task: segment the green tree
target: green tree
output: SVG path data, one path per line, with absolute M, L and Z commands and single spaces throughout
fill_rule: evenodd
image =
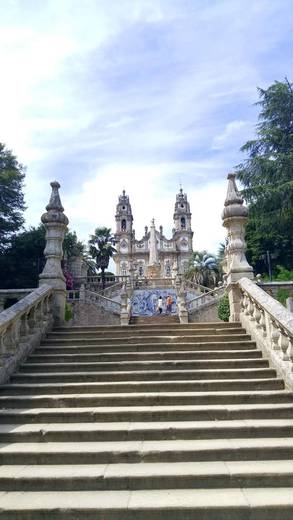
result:
M 185 275 L 187 279 L 194 281 L 196 283 L 203 285 L 207 287 L 214 287 L 219 279 L 219 266 L 216 257 L 204 250 L 205 251 L 197 251 L 193 252 L 192 257 L 190 261 L 188 269 Z
M 46 243 L 44 226 L 41 223 L 37 228 L 33 227 L 18 234 L 13 236 L 10 244 L 0 255 L 0 288 L 6 289 L 17 288 L 32 288 L 38 286 L 39 279 L 39 275 L 42 271 L 45 263 L 44 251 Z M 83 249 L 83 245 L 78 239 L 75 231 L 67 231 L 64 240 L 64 250 L 68 258 L 75 255 Z
M 33 227 L 13 237 L 10 245 L 0 256 L 0 287 L 4 289 L 21 288 L 30 288 L 37 287 L 39 274 L 43 269 L 45 260 L 43 254 L 45 246 L 45 230 L 43 224 L 36 228 Z
M 4 250 L 10 242 L 13 235 L 15 233 L 20 229 L 24 222 L 23 213 L 25 208 L 23 192 L 22 191 L 25 174 L 24 173 L 24 168 L 17 160 L 10 150 L 6 149 L 4 144 L 0 143 L 0 251 Z
M 95 259 L 97 269 L 101 269 L 102 277 L 102 282 L 103 290 L 105 287 L 105 271 L 108 267 L 110 259 L 116 251 L 113 245 L 114 243 L 114 237 L 111 232 L 111 228 L 102 227 L 98 227 L 95 231 L 93 235 L 91 235 L 89 242 L 89 252 L 92 258 Z
M 256 138 L 247 142 L 242 146 L 241 150 L 248 154 L 248 158 L 241 164 L 235 167 L 239 178 L 244 188 L 242 193 L 249 206 L 250 213 L 246 231 L 246 237 L 248 258 L 259 272 L 266 270 L 265 261 L 266 251 L 270 251 L 276 264 L 281 264 L 290 269 L 293 265 L 293 139 L 293 96 L 292 83 L 286 82 L 276 82 L 266 89 L 258 89 L 260 99 L 256 104 L 260 106 L 259 122 L 256 128 Z
M 80 241 L 79 241 L 76 233 L 77 232 L 68 230 L 65 235 L 63 243 L 63 247 L 64 257 L 68 258 L 81 255 L 84 253 L 84 244 Z

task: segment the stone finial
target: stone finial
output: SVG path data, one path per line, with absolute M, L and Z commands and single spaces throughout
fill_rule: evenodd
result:
M 44 225 L 51 222 L 59 222 L 65 225 L 68 225 L 68 218 L 64 214 L 64 209 L 62 205 L 59 193 L 60 184 L 56 180 L 50 183 L 52 191 L 48 205 L 46 207 L 47 212 L 42 215 L 41 220 Z
M 61 203 L 59 192 L 60 184 L 55 181 L 51 183 L 52 191 L 49 203 L 46 207 L 47 212 L 42 215 L 41 220 L 45 227 L 46 231 L 46 246 L 44 252 L 46 262 L 43 271 L 39 277 L 39 285 L 46 284 L 53 288 L 53 306 L 54 320 L 55 324 L 61 325 L 64 321 L 66 297 L 66 285 L 64 276 L 62 270 L 61 262 L 63 254 L 62 244 L 69 220 L 64 213 L 64 209 Z
M 235 216 L 240 216 L 247 217 L 248 213 L 247 208 L 243 204 L 243 199 L 240 194 L 237 187 L 235 177 L 236 179 L 236 174 L 230 172 L 227 177 L 228 179 L 228 185 L 226 199 L 224 203 L 224 209 L 222 213 L 222 219 L 223 219 Z

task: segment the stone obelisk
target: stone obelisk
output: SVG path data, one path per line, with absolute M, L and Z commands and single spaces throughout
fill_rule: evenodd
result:
M 159 259 L 159 255 L 158 251 L 156 234 L 154 218 L 153 220 L 152 218 L 150 230 L 149 253 L 149 263 L 147 273 L 148 271 L 148 278 L 159 278 L 161 273 L 161 269 Z

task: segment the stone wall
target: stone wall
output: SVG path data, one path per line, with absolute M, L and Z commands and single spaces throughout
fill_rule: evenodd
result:
M 70 304 L 71 306 L 73 315 L 71 320 L 64 325 L 71 326 L 84 326 L 107 325 L 120 325 L 120 317 L 117 315 L 105 310 L 102 308 L 98 308 L 95 304 L 77 301 Z
M 218 316 L 218 301 L 216 302 L 212 302 L 208 304 L 197 310 L 196 310 L 189 314 L 188 319 L 189 323 L 200 322 L 222 322 Z

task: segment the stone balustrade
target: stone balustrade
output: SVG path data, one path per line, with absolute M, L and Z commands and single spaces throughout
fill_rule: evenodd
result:
M 209 305 L 218 301 L 225 291 L 225 287 L 220 286 L 214 289 L 210 289 L 210 290 L 191 299 L 187 300 L 186 305 L 187 309 L 189 313 L 193 312 L 204 306 Z
M 293 390 L 293 314 L 286 309 L 277 301 L 265 292 L 252 281 L 245 277 L 237 281 L 241 296 L 241 303 L 240 320 L 243 326 L 256 342 L 258 346 L 270 360 L 272 365 L 277 371 L 280 377 L 284 379 L 289 388 Z
M 45 284 L 34 290 L 15 304 L 0 314 L 0 384 L 4 383 L 16 369 L 19 363 L 37 346 L 48 331 L 52 328 L 53 322 L 52 305 L 53 289 Z
M 210 288 L 197 283 L 189 280 L 184 280 L 184 286 L 185 290 L 192 289 L 190 290 L 194 290 L 198 292 L 207 293 L 211 291 L 211 289 Z
M 80 290 L 67 290 L 67 302 L 74 302 L 78 301 L 88 303 L 93 303 L 99 307 L 114 314 L 116 314 L 120 316 L 121 312 L 121 302 L 117 301 L 95 292 L 85 289 L 83 285 Z
M 30 288 L 26 289 L 0 289 L 0 313 L 4 310 L 6 302 L 10 300 L 15 300 L 19 301 L 34 290 L 33 288 Z
M 284 281 L 266 282 L 262 282 L 260 278 L 259 280 L 257 275 L 258 283 L 258 284 L 262 289 L 275 298 L 277 298 L 278 294 L 278 292 L 281 288 L 281 290 L 293 291 L 293 281 Z

